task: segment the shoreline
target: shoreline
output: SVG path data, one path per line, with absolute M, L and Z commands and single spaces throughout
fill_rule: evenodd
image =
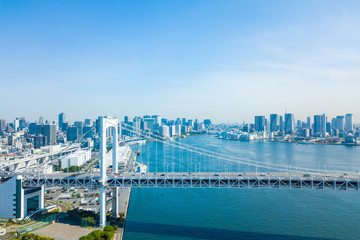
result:
M 119 201 L 121 202 L 118 204 L 124 205 L 122 209 L 121 208 L 120 213 L 124 213 L 123 219 L 124 218 L 123 226 L 116 231 L 114 238 L 114 240 L 122 240 L 124 235 L 125 226 L 126 222 L 127 214 L 131 192 L 131 188 L 125 188 L 120 190 L 121 192 L 122 197 L 120 197 Z M 124 211 L 121 211 L 122 210 Z

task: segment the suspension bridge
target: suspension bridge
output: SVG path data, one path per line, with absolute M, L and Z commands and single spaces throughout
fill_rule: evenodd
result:
M 263 162 L 244 158 L 238 156 L 210 150 L 186 144 L 181 141 L 170 141 L 148 131 L 137 129 L 123 122 L 121 128 L 141 139 L 153 142 L 162 146 L 163 155 L 169 155 L 170 162 L 164 158 L 157 160 L 157 151 L 155 155 L 155 159 L 151 159 L 151 165 L 148 157 L 148 172 L 118 171 L 118 150 L 119 144 L 118 140 L 119 124 L 117 119 L 102 117 L 100 123 L 100 172 L 90 173 L 82 172 L 75 174 L 67 173 L 45 174 L 41 171 L 46 165 L 56 164 L 58 157 L 75 149 L 74 145 L 69 146 L 62 150 L 54 156 L 36 161 L 32 164 L 27 160 L 19 160 L 13 164 L 9 163 L 0 165 L 0 175 L 8 178 L 18 175 L 22 175 L 23 179 L 22 183 L 24 187 L 85 187 L 100 190 L 100 226 L 104 226 L 106 221 L 105 198 L 105 188 L 112 188 L 117 199 L 118 189 L 127 187 L 136 188 L 236 188 L 291 189 L 336 190 L 360 190 L 360 179 L 357 172 L 327 170 L 307 168 L 267 162 Z M 168 146 L 179 149 L 180 155 L 171 156 L 172 152 L 165 152 L 163 146 Z M 107 172 L 108 166 L 105 160 L 106 154 L 112 154 L 112 172 Z M 107 152 L 107 144 L 111 139 L 112 151 Z M 117 212 L 116 205 L 113 211 Z M 25 164 L 23 168 L 18 166 Z M 170 171 L 167 170 L 170 165 Z

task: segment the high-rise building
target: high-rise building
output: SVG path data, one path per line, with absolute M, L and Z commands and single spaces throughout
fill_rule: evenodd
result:
M 175 136 L 175 125 L 168 126 L 169 128 L 169 135 L 172 136 L 170 137 Z
M 37 149 L 41 148 L 42 146 L 46 146 L 47 140 L 46 136 L 40 135 L 36 136 L 34 138 L 34 148 Z
M 321 115 L 314 115 L 314 126 L 313 131 L 315 135 L 320 135 L 322 132 L 322 124 L 323 126 L 322 122 L 323 120 Z
M 14 121 L 14 130 L 15 132 L 19 130 L 19 125 L 20 127 L 19 120 L 17 117 Z
M 311 127 L 311 118 L 309 117 L 307 117 L 307 125 L 306 123 L 307 127 L 308 128 L 310 129 Z
M 277 114 L 271 114 L 270 117 L 270 132 L 275 132 L 279 130 L 279 115 Z
M 345 117 L 345 131 L 348 132 L 353 132 L 353 115 L 351 114 L 346 114 Z
M 66 121 L 66 117 L 65 113 L 60 113 L 58 119 L 59 119 L 58 123 L 59 125 L 59 129 L 62 131 L 66 131 L 65 127 L 64 129 L 64 124 Z
M 154 115 L 151 117 L 155 119 L 155 125 L 161 125 L 161 116 L 159 115 Z
M 264 131 L 265 129 L 265 116 L 255 116 L 255 131 Z
M 79 121 L 75 121 L 77 122 L 74 122 L 74 126 L 78 127 L 78 131 L 79 135 L 83 135 L 83 122 Z
M 6 120 L 4 119 L 0 119 L 0 130 L 5 130 L 6 128 Z
M 52 125 L 48 124 L 43 126 L 43 134 L 47 139 L 47 145 L 55 145 L 57 141 L 56 140 L 56 125 Z
M 90 119 L 85 119 L 85 126 L 91 126 L 92 124 L 92 120 Z
M 182 118 L 182 124 L 180 125 L 186 125 L 186 118 Z
M 145 118 L 144 121 L 144 130 L 154 131 L 155 121 L 155 119 L 153 118 Z
M 135 131 L 135 134 L 138 134 L 135 136 L 140 137 L 141 129 L 141 124 L 142 120 L 141 117 L 135 117 L 133 120 L 133 131 Z
M 164 125 L 163 125 L 159 127 L 159 135 L 163 137 L 170 137 L 169 128 L 168 126 Z
M 344 116 L 337 116 L 337 121 L 336 119 L 337 125 L 337 129 L 340 129 L 338 130 L 343 132 L 345 130 L 344 127 Z
M 43 125 L 41 124 L 37 124 L 35 130 L 35 134 L 38 135 L 43 135 Z
M 326 132 L 330 135 L 332 135 L 331 123 L 329 122 L 327 122 L 326 125 Z
M 19 128 L 22 129 L 26 127 L 27 125 L 25 118 L 26 117 L 21 117 L 19 120 Z
M 37 124 L 35 123 L 30 123 L 29 126 L 29 133 L 31 134 L 35 134 L 36 132 L 36 128 Z
M 290 113 L 286 113 L 285 116 L 285 134 L 294 134 L 295 132 L 295 120 L 294 115 Z
M 85 126 L 83 129 L 84 138 L 92 138 L 94 134 L 93 128 L 90 126 Z
M 284 122 L 283 117 L 281 114 L 279 117 L 279 129 L 280 131 L 284 130 L 285 126 Z
M 44 124 L 45 122 L 44 121 L 44 117 L 40 116 L 42 117 L 39 117 L 38 125 L 39 124 Z
M 204 124 L 206 128 L 210 127 L 212 123 L 210 119 L 205 119 L 204 122 Z
M 325 139 L 326 135 L 326 131 L 327 133 L 326 128 L 327 118 L 325 114 L 323 114 L 322 117 L 322 135 Z
M 69 126 L 67 130 L 67 140 L 70 141 L 74 141 L 78 140 L 80 134 L 79 133 L 79 128 L 75 126 Z

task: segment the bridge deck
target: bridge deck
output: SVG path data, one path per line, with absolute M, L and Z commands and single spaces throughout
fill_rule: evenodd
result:
M 257 188 L 280 189 L 310 189 L 323 190 L 327 189 L 336 190 L 360 190 L 360 178 L 356 175 L 334 175 L 330 176 L 318 175 L 312 175 L 280 173 L 155 173 L 139 174 L 131 173 L 127 173 L 122 175 L 111 175 L 107 180 L 106 186 L 112 187 L 156 188 Z M 59 175 L 47 175 L 46 177 L 24 176 L 23 183 L 24 187 L 37 187 L 43 185 L 50 187 L 56 186 L 73 187 L 81 187 L 96 188 L 100 187 L 99 176 L 92 176 L 88 174 L 82 174 L 73 176 L 68 174 L 63 174 Z

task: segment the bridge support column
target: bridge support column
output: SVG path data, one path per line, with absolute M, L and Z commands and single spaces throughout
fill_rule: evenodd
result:
M 100 226 L 101 228 L 105 227 L 106 223 L 106 198 L 105 194 L 106 186 L 105 188 L 106 178 L 106 158 L 105 160 L 106 152 L 106 132 L 105 119 L 101 117 L 100 126 L 100 185 L 101 183 L 100 192 Z
M 117 157 L 118 151 L 117 153 L 118 147 L 118 128 L 112 128 L 113 137 L 112 152 L 112 165 L 113 173 L 118 173 L 118 164 Z
M 113 213 L 113 217 L 117 218 L 119 215 L 119 187 L 115 187 L 114 189 L 113 187 L 113 205 L 112 209 Z
M 43 184 L 41 187 L 41 192 L 39 198 L 39 208 L 42 209 L 45 207 L 45 195 L 44 190 L 45 188 Z
M 103 185 L 101 188 L 100 186 L 100 226 L 101 228 L 105 227 L 106 223 L 106 195 L 105 197 L 106 191 L 105 193 L 106 189 Z

